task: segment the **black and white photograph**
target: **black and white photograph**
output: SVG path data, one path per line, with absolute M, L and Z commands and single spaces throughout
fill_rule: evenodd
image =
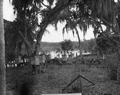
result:
M 0 0 L 0 95 L 120 95 L 120 20 L 120 0 Z

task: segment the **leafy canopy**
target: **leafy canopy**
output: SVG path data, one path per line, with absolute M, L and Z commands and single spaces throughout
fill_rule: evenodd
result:
M 73 49 L 73 44 L 71 40 L 63 40 L 65 41 L 61 42 L 61 48 L 63 51 L 69 53 L 67 52 Z

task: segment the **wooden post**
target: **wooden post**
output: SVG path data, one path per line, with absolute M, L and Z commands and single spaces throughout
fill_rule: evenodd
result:
M 4 35 L 4 31 L 3 18 L 3 0 L 0 0 L 0 95 L 6 95 L 6 78 L 5 65 L 5 44 Z

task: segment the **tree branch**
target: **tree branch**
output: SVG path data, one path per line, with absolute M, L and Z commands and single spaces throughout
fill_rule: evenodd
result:
M 30 47 L 29 43 L 22 33 L 19 31 L 18 32 L 26 44 Z
M 15 28 L 14 28 L 17 33 L 18 30 L 18 32 L 25 43 L 29 48 L 30 46 L 30 45 L 26 38 L 24 36 L 21 31 L 20 31 Z
M 52 9 L 47 5 L 45 5 L 41 0 L 40 2 L 41 4 L 49 9 Z
M 40 40 L 41 42 L 42 36 L 44 33 L 44 31 L 48 25 L 49 24 L 51 23 L 62 10 L 71 4 L 71 1 L 68 1 L 68 2 L 59 6 L 57 6 L 52 9 L 51 10 L 51 11 L 48 15 L 46 19 L 45 17 L 40 25 L 41 30 L 39 32 L 37 36 L 37 38 L 38 44 Z

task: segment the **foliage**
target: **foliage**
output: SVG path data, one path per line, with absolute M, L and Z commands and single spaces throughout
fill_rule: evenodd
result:
M 63 40 L 65 41 L 61 42 L 61 48 L 64 52 L 65 54 L 65 52 L 68 53 L 68 51 L 72 50 L 73 49 L 73 45 L 71 40 Z
M 95 39 L 91 39 L 88 43 L 88 51 L 92 53 L 97 52 L 95 50 L 96 46 L 96 42 Z
M 13 27 L 12 24 L 13 23 L 5 20 L 4 19 L 4 24 L 5 38 L 5 53 L 6 63 L 9 61 L 13 61 L 14 60 L 16 56 L 18 56 L 20 49 L 21 51 L 22 43 L 23 43 L 20 37 Z
M 57 43 L 44 42 L 41 42 L 41 49 L 45 52 L 55 51 L 60 49 L 61 47 L 60 43 L 59 42 Z
M 26 47 L 27 49 L 28 47 L 28 51 L 32 51 L 33 50 L 34 54 L 39 49 L 39 45 L 43 35 L 48 25 L 49 24 L 53 21 L 57 14 L 59 14 L 59 13 L 62 9 L 63 8 L 67 6 L 65 5 L 68 5 L 72 2 L 67 0 L 68 1 L 59 0 L 55 2 L 55 0 L 47 0 L 48 4 L 47 6 L 44 2 L 44 0 L 29 0 L 23 1 L 25 0 L 18 0 L 20 1 L 13 0 L 12 3 L 12 4 L 14 8 L 14 12 L 17 16 L 16 21 L 15 19 L 14 29 L 17 25 L 17 30 L 16 30 L 19 34 L 19 35 L 24 43 L 25 43 Z M 34 47 L 31 46 L 33 46 L 33 45 L 34 43 Z M 35 42 L 36 39 L 36 44 Z M 59 7 L 58 5 L 59 3 Z M 34 48 L 34 50 L 32 49 Z
M 97 38 L 97 35 L 99 35 L 104 32 L 109 35 L 110 37 L 113 34 L 118 35 L 119 33 L 119 10 L 118 10 L 120 5 L 119 2 L 115 3 L 114 0 L 104 1 L 106 0 L 78 0 L 78 2 L 77 3 L 72 5 L 73 6 L 69 6 L 63 10 L 62 11 L 57 17 L 54 21 L 53 25 L 54 25 L 57 30 L 57 25 L 55 25 L 59 22 L 64 22 L 66 23 L 64 28 L 63 29 L 63 34 L 66 30 L 67 33 L 69 30 L 72 30 L 73 34 L 75 33 L 77 28 L 78 28 L 83 31 L 84 35 L 85 35 L 87 30 L 90 26 L 93 27 L 94 31 L 93 31 L 96 38 Z M 107 28 L 106 29 L 105 31 L 103 30 L 103 26 Z M 98 47 L 100 48 L 99 45 Z M 101 50 L 103 50 L 102 48 Z
M 119 28 L 119 21 L 118 23 L 119 17 L 119 2 L 117 3 L 114 2 L 114 0 L 90 0 L 47 0 L 47 3 L 45 3 L 45 0 L 29 0 L 23 1 L 25 0 L 18 0 L 20 1 L 13 0 L 12 3 L 14 7 L 15 11 L 15 12 L 17 15 L 17 19 L 21 24 L 20 23 L 22 29 L 24 26 L 24 29 L 18 32 L 22 34 L 23 40 L 26 44 L 27 46 L 25 47 L 31 47 L 31 41 L 32 36 L 34 35 L 34 39 L 32 39 L 32 41 L 36 39 L 35 50 L 36 51 L 38 47 L 37 45 L 39 45 L 46 28 L 47 28 L 48 25 L 51 24 L 57 29 L 57 23 L 60 22 L 66 22 L 65 28 L 63 30 L 69 31 L 67 30 L 71 29 L 73 33 L 73 35 L 76 28 L 77 27 L 79 27 L 84 33 L 85 34 L 88 28 L 91 26 L 94 28 L 94 35 L 96 36 L 101 32 L 103 32 L 103 25 L 106 26 L 107 30 L 106 32 L 111 34 L 111 31 L 108 30 L 112 30 L 115 34 L 118 34 Z
M 113 53 L 117 51 L 118 51 L 120 43 L 120 37 L 115 35 L 110 36 L 110 37 L 106 35 L 103 33 L 102 33 L 99 35 L 98 36 L 96 40 L 97 44 L 101 51 L 106 52 Z
M 94 0 L 78 0 L 78 2 L 77 3 L 72 5 L 73 6 L 69 6 L 61 12 L 56 19 L 55 24 L 59 21 L 61 22 L 62 21 L 66 21 L 66 23 L 68 23 L 66 27 L 69 25 L 70 26 L 68 22 L 73 21 L 71 22 L 75 24 L 71 26 L 76 27 L 76 24 L 78 24 L 80 29 L 85 32 L 89 27 L 90 25 L 94 28 L 101 28 L 101 25 L 103 25 L 107 26 L 108 22 L 110 24 L 112 24 L 113 21 L 111 21 L 113 17 L 113 13 L 112 15 L 114 8 L 115 2 L 112 0 L 107 1 L 101 0 L 96 1 Z M 101 30 L 102 32 L 102 29 Z M 97 34 L 97 31 L 96 32 Z

